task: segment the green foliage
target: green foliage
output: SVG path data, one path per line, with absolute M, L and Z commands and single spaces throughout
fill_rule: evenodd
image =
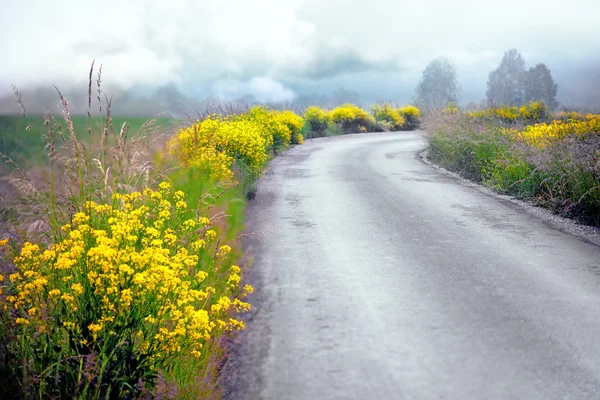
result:
M 576 119 L 572 115 L 560 116 L 568 119 L 519 127 L 514 122 L 516 118 L 523 124 L 532 124 L 539 118 L 548 117 L 545 107 L 530 107 L 522 111 L 515 108 L 505 107 L 500 109 L 482 111 L 483 117 L 458 112 L 446 113 L 429 122 L 430 155 L 433 161 L 470 179 L 480 182 L 501 192 L 525 198 L 534 198 L 538 203 L 564 215 L 575 217 L 586 223 L 600 226 L 600 174 L 597 167 L 600 163 L 600 137 L 598 129 L 600 116 L 588 116 Z M 501 109 L 502 118 L 497 118 Z
M 44 117 L 35 115 L 25 118 L 21 116 L 0 116 L 0 152 L 8 157 L 25 169 L 41 166 L 49 161 L 48 155 L 44 148 L 46 144 L 46 130 Z M 169 118 L 154 118 L 150 124 L 148 118 L 138 117 L 120 117 L 114 116 L 112 120 L 112 126 L 118 131 L 125 123 L 130 136 L 143 135 L 149 130 L 159 130 L 164 133 L 175 128 L 181 121 Z M 91 143 L 94 148 L 99 146 L 105 121 L 102 117 L 96 116 L 91 117 L 91 138 L 88 131 L 88 121 L 86 116 L 72 116 L 75 137 Z M 55 120 L 55 130 L 67 131 L 63 121 Z M 109 139 L 112 140 L 114 136 L 112 134 Z

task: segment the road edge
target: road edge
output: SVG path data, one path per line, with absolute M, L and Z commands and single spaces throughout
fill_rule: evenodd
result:
M 445 168 L 433 162 L 429 157 L 429 146 L 423 150 L 418 151 L 417 158 L 426 164 L 434 168 L 440 172 L 457 180 L 461 185 L 472 188 L 493 198 L 512 204 L 537 219 L 547 224 L 552 228 L 568 234 L 576 236 L 589 243 L 600 246 L 600 228 L 579 224 L 575 220 L 558 215 L 547 209 L 536 205 L 533 201 L 529 201 L 517 198 L 513 196 L 501 194 L 490 188 L 475 182 Z

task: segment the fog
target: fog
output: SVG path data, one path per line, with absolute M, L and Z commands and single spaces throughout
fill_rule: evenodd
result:
M 335 102 L 334 92 L 342 89 L 357 96 L 357 101 L 366 104 L 380 99 L 410 103 L 424 67 L 436 57 L 447 57 L 457 69 L 461 87 L 460 103 L 467 104 L 484 98 L 488 73 L 497 66 L 506 50 L 516 47 L 523 55 L 529 67 L 543 61 L 550 69 L 558 85 L 558 101 L 569 107 L 600 107 L 600 40 L 597 35 L 600 24 L 600 5 L 595 0 L 574 0 L 567 4 L 554 0 L 506 0 L 501 2 L 456 0 L 452 2 L 437 0 L 412 1 L 270 0 L 245 1 L 241 0 L 140 0 L 95 2 L 68 0 L 27 0 L 16 2 L 2 0 L 0 23 L 5 31 L 0 45 L 0 112 L 18 112 L 10 97 L 12 84 L 20 88 L 30 112 L 38 112 L 53 107 L 52 83 L 68 93 L 72 102 L 84 104 L 87 93 L 87 76 L 92 60 L 103 67 L 103 84 L 106 91 L 115 95 L 115 111 L 126 113 L 173 111 L 171 102 L 184 102 L 187 112 L 202 105 L 202 100 L 210 96 L 231 100 L 243 98 L 262 103 L 286 103 Z

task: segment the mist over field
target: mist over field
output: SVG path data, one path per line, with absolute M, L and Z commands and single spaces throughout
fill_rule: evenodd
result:
M 250 103 L 281 103 L 301 107 L 312 104 L 325 105 L 348 101 L 366 104 L 379 100 L 411 102 L 425 65 L 439 57 L 447 57 L 456 69 L 460 86 L 459 104 L 465 105 L 485 98 L 488 74 L 499 64 L 505 51 L 514 47 L 520 51 L 529 67 L 543 62 L 551 70 L 558 87 L 557 101 L 565 107 L 600 108 L 600 41 L 597 35 L 600 18 L 599 6 L 592 0 L 575 0 L 565 7 L 564 2 L 534 0 L 472 3 L 466 0 L 448 2 L 437 0 L 414 2 L 317 0 L 293 1 L 259 0 L 251 2 L 238 0 L 108 1 L 94 3 L 71 0 L 59 1 L 28 0 L 3 4 L 0 23 L 9 36 L 0 43 L 0 113 L 15 113 L 20 110 L 12 98 L 11 85 L 19 87 L 29 112 L 40 112 L 54 107 L 56 97 L 52 83 L 67 93 L 75 112 L 84 112 L 87 94 L 87 76 L 92 60 L 103 65 L 103 83 L 106 93 L 114 95 L 115 112 L 127 114 L 153 114 L 170 111 L 190 113 L 204 106 L 207 96 Z

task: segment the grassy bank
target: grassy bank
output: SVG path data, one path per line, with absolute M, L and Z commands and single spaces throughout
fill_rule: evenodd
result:
M 48 155 L 44 148 L 46 144 L 46 129 L 44 116 L 40 115 L 17 116 L 9 115 L 0 115 L 0 152 L 12 159 L 25 169 L 41 166 L 49 162 Z M 133 117 L 113 116 L 112 121 L 112 128 L 119 130 L 125 125 L 130 136 L 140 135 L 154 131 L 168 132 L 183 122 L 174 119 L 161 117 L 149 119 L 142 117 Z M 106 125 L 106 117 L 94 116 L 90 119 L 88 128 L 88 116 L 72 116 L 75 137 L 80 141 L 89 142 L 89 138 L 92 137 L 91 145 L 99 146 L 103 130 Z M 59 119 L 55 123 L 65 122 Z M 55 129 L 62 130 L 58 125 Z M 2 169 L 6 172 L 6 168 Z
M 5 119 L 3 148 L 12 170 L 7 181 L 21 196 L 0 238 L 0 397 L 51 398 L 203 398 L 220 396 L 216 380 L 223 355 L 220 344 L 229 332 L 245 328 L 237 316 L 251 307 L 243 299 L 253 288 L 242 284 L 243 253 L 238 239 L 243 231 L 245 205 L 269 160 L 292 143 L 302 143 L 302 118 L 290 112 L 257 107 L 236 116 L 211 115 L 173 132 L 171 119 L 148 124 L 140 119 L 129 120 L 129 130 L 122 128 L 122 119 L 112 118 L 107 106 L 104 118 L 71 117 L 65 100 L 62 117 Z M 46 173 L 32 176 L 40 167 Z
M 574 113 L 549 114 L 543 104 L 533 103 L 522 108 L 506 107 L 472 112 L 462 112 L 456 109 L 430 116 L 425 124 L 429 133 L 430 156 L 434 162 L 503 193 L 534 200 L 539 204 L 565 216 L 573 217 L 584 223 L 599 226 L 600 222 L 600 121 L 599 115 L 581 115 Z

